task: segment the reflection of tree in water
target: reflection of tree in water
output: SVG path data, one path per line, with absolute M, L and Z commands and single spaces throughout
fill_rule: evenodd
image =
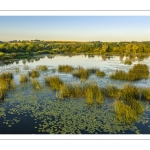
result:
M 101 55 L 103 61 L 106 61 L 107 58 L 106 55 Z
M 120 61 L 123 61 L 124 55 L 120 55 L 119 57 Z

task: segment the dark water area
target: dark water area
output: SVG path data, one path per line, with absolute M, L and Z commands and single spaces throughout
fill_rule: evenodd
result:
M 89 77 L 88 81 L 93 81 L 97 83 L 100 87 L 104 87 L 109 84 L 112 84 L 118 87 L 122 87 L 127 81 L 115 81 L 110 79 L 109 76 L 114 70 L 119 69 L 126 71 L 135 64 L 139 63 L 138 59 L 133 61 L 133 65 L 126 65 L 121 61 L 119 56 L 104 57 L 100 56 L 92 56 L 90 57 L 82 55 L 69 57 L 70 56 L 56 56 L 50 59 L 46 56 L 41 58 L 36 61 L 20 61 L 16 64 L 15 62 L 12 64 L 0 66 L 0 73 L 6 71 L 12 71 L 14 74 L 14 80 L 16 85 L 16 89 L 12 91 L 9 91 L 3 101 L 1 99 L 0 106 L 0 134 L 150 134 L 150 113 L 149 102 L 141 102 L 145 108 L 145 112 L 141 115 L 139 117 L 137 121 L 130 124 L 121 123 L 116 117 L 114 109 L 114 104 L 115 100 L 105 98 L 104 103 L 101 107 L 96 105 L 88 106 L 85 99 L 83 98 L 78 99 L 76 98 L 61 100 L 55 97 L 56 93 L 51 89 L 44 84 L 44 76 L 58 75 L 65 83 L 80 83 L 80 80 L 76 79 L 70 74 L 60 73 L 57 71 L 58 65 L 68 64 L 76 67 L 80 65 L 86 68 L 91 67 L 98 67 L 106 73 L 106 76 L 102 78 L 98 78 L 94 75 Z M 40 77 L 36 79 L 41 83 L 42 88 L 36 91 L 32 86 L 30 82 L 23 85 L 20 84 L 19 79 L 19 74 L 27 74 L 29 70 L 33 69 L 38 65 L 47 65 L 49 70 L 40 72 Z M 132 82 L 130 83 L 139 87 L 150 87 L 150 79 L 144 79 L 136 82 Z M 150 69 L 150 59 L 147 58 L 140 61 L 140 63 L 147 64 Z M 20 68 L 17 73 L 16 68 Z M 122 59 L 125 60 L 126 56 Z

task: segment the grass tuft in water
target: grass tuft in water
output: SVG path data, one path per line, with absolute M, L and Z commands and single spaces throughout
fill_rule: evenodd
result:
M 97 76 L 100 77 L 104 77 L 105 76 L 105 72 L 101 71 L 102 70 L 97 70 L 96 73 Z
M 58 68 L 58 72 L 59 72 L 62 73 L 60 72 L 68 73 L 72 72 L 74 70 L 73 66 L 69 65 L 59 65 Z
M 45 65 L 40 65 L 36 66 L 36 68 L 37 70 L 46 71 L 48 70 L 48 67 Z
M 116 70 L 112 75 L 111 73 L 110 78 L 120 80 L 134 81 L 142 79 L 148 79 L 149 75 L 149 70 L 147 65 L 145 64 L 137 64 L 135 65 L 130 69 L 128 73 L 125 73 L 127 72 L 120 70 Z
M 23 83 L 28 82 L 28 80 L 29 80 L 27 75 L 25 74 L 20 74 L 20 82 Z
M 39 82 L 38 83 L 37 79 L 33 79 L 32 82 L 33 88 L 37 90 L 41 88 L 41 86 Z
M 125 60 L 124 64 L 131 65 L 132 63 L 132 61 L 130 60 Z
M 38 70 L 32 70 L 27 73 L 29 73 L 29 77 L 36 78 L 37 78 L 41 75 L 40 74 Z

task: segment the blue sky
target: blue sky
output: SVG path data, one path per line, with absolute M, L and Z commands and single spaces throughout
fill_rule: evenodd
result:
M 150 41 L 150 16 L 0 16 L 0 41 L 19 40 L 31 40 L 35 39 L 46 40 L 60 40 L 83 41 L 103 41 L 101 42 L 108 41 L 106 42 L 113 41 L 111 42 L 120 41 Z

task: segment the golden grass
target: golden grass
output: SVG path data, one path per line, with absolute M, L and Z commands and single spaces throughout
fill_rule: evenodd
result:
M 28 82 L 28 80 L 29 80 L 27 75 L 25 74 L 20 74 L 20 82 L 23 83 Z
M 31 81 L 34 89 L 39 90 L 41 87 L 40 83 L 35 79 L 34 79 Z
M 100 77 L 104 77 L 105 76 L 105 72 L 101 71 L 102 70 L 97 70 L 96 73 L 97 76 Z
M 45 65 L 40 65 L 36 66 L 36 69 L 39 70 L 44 71 L 48 70 L 48 67 Z
M 73 71 L 75 69 L 70 65 L 59 65 L 58 68 L 58 72 L 62 72 L 69 73 Z
M 29 71 L 29 77 L 36 78 L 37 78 L 41 75 L 40 74 L 38 70 L 33 70 Z
M 147 65 L 145 64 L 137 64 L 135 65 L 130 69 L 128 73 L 125 73 L 127 72 L 121 70 L 117 70 L 109 76 L 111 77 L 109 78 L 120 80 L 134 81 L 142 79 L 148 79 L 149 75 L 149 69 Z

